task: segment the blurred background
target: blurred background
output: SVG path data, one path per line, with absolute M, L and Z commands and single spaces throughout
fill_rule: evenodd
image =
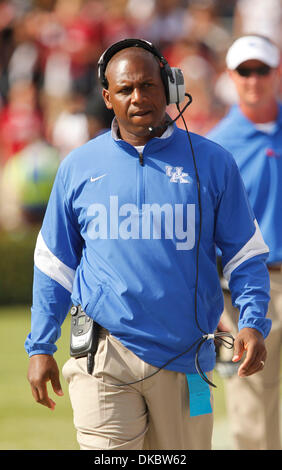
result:
M 97 81 L 97 61 L 104 50 L 114 42 L 131 36 L 151 40 L 161 51 L 171 65 L 180 67 L 184 73 L 187 90 L 193 97 L 193 103 L 184 113 L 189 130 L 203 135 L 211 129 L 237 99 L 235 91 L 225 72 L 225 54 L 234 37 L 247 33 L 259 33 L 268 36 L 281 47 L 282 0 L 54 0 L 0 0 L 0 269 L 0 321 L 3 339 L 1 343 L 0 416 L 0 449 L 77 449 L 66 385 L 64 398 L 57 398 L 57 410 L 53 413 L 33 402 L 26 377 L 28 360 L 23 345 L 29 331 L 33 265 L 33 252 L 36 238 L 58 166 L 69 152 L 109 128 L 113 116 L 105 107 L 101 98 L 101 90 Z M 225 416 L 225 406 L 220 375 L 218 377 L 218 387 L 215 391 L 216 412 L 214 447 L 220 449 L 231 448 Z M 69 356 L 69 325 L 67 320 L 63 327 L 56 359 L 61 366 Z M 171 116 L 176 116 L 172 106 L 168 111 Z

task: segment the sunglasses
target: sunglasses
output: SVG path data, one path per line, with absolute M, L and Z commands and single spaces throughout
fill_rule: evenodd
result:
M 260 66 L 251 68 L 239 67 L 236 70 L 239 75 L 243 77 L 249 77 L 253 74 L 255 74 L 259 76 L 268 76 L 272 68 L 267 65 L 262 65 Z

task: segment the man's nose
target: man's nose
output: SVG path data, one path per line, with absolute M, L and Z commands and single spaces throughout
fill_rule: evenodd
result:
M 144 97 L 144 96 L 141 89 L 139 87 L 135 87 L 132 92 L 131 99 L 132 103 L 139 103 L 143 101 Z
M 252 85 L 256 85 L 259 81 L 259 78 L 257 74 L 253 73 L 248 77 L 248 84 Z

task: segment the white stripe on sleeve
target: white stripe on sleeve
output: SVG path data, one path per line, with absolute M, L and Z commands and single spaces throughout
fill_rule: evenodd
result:
M 67 290 L 71 293 L 75 274 L 75 270 L 74 270 L 66 265 L 61 261 L 50 251 L 45 242 L 40 231 L 37 239 L 34 256 L 34 262 L 36 267 L 45 274 L 51 278 L 56 281 Z
M 256 229 L 254 234 L 251 238 L 241 249 L 225 266 L 223 270 L 223 274 L 225 279 L 229 282 L 231 275 L 232 271 L 245 261 L 257 255 L 269 252 L 269 248 L 265 243 L 262 236 L 260 229 L 256 220 L 254 220 L 255 225 Z

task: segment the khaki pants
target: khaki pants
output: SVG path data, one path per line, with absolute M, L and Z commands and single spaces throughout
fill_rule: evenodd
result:
M 126 348 L 116 339 L 103 329 L 100 337 L 93 375 L 89 375 L 86 370 L 86 358 L 76 359 L 72 358 L 63 366 L 63 374 L 69 385 L 69 392 L 74 414 L 74 423 L 77 430 L 77 438 L 81 449 L 92 450 L 120 449 L 125 450 L 209 450 L 211 446 L 213 419 L 213 413 L 194 417 L 189 417 L 189 396 L 186 375 L 181 373 L 165 370 L 159 371 L 155 376 L 133 385 L 118 386 L 114 384 L 131 382 L 135 380 L 147 376 L 158 369 L 144 362 Z
M 272 319 L 272 329 L 265 342 L 267 350 L 267 359 L 263 370 L 247 378 L 240 378 L 236 375 L 225 380 L 226 402 L 229 421 L 235 450 L 277 450 L 281 449 L 280 424 L 280 397 L 279 393 L 280 383 L 280 355 L 282 340 L 282 271 L 270 271 L 271 293 L 268 316 Z M 225 292 L 225 306 L 222 318 L 223 323 L 236 334 L 237 328 L 238 311 L 232 306 L 229 293 Z

